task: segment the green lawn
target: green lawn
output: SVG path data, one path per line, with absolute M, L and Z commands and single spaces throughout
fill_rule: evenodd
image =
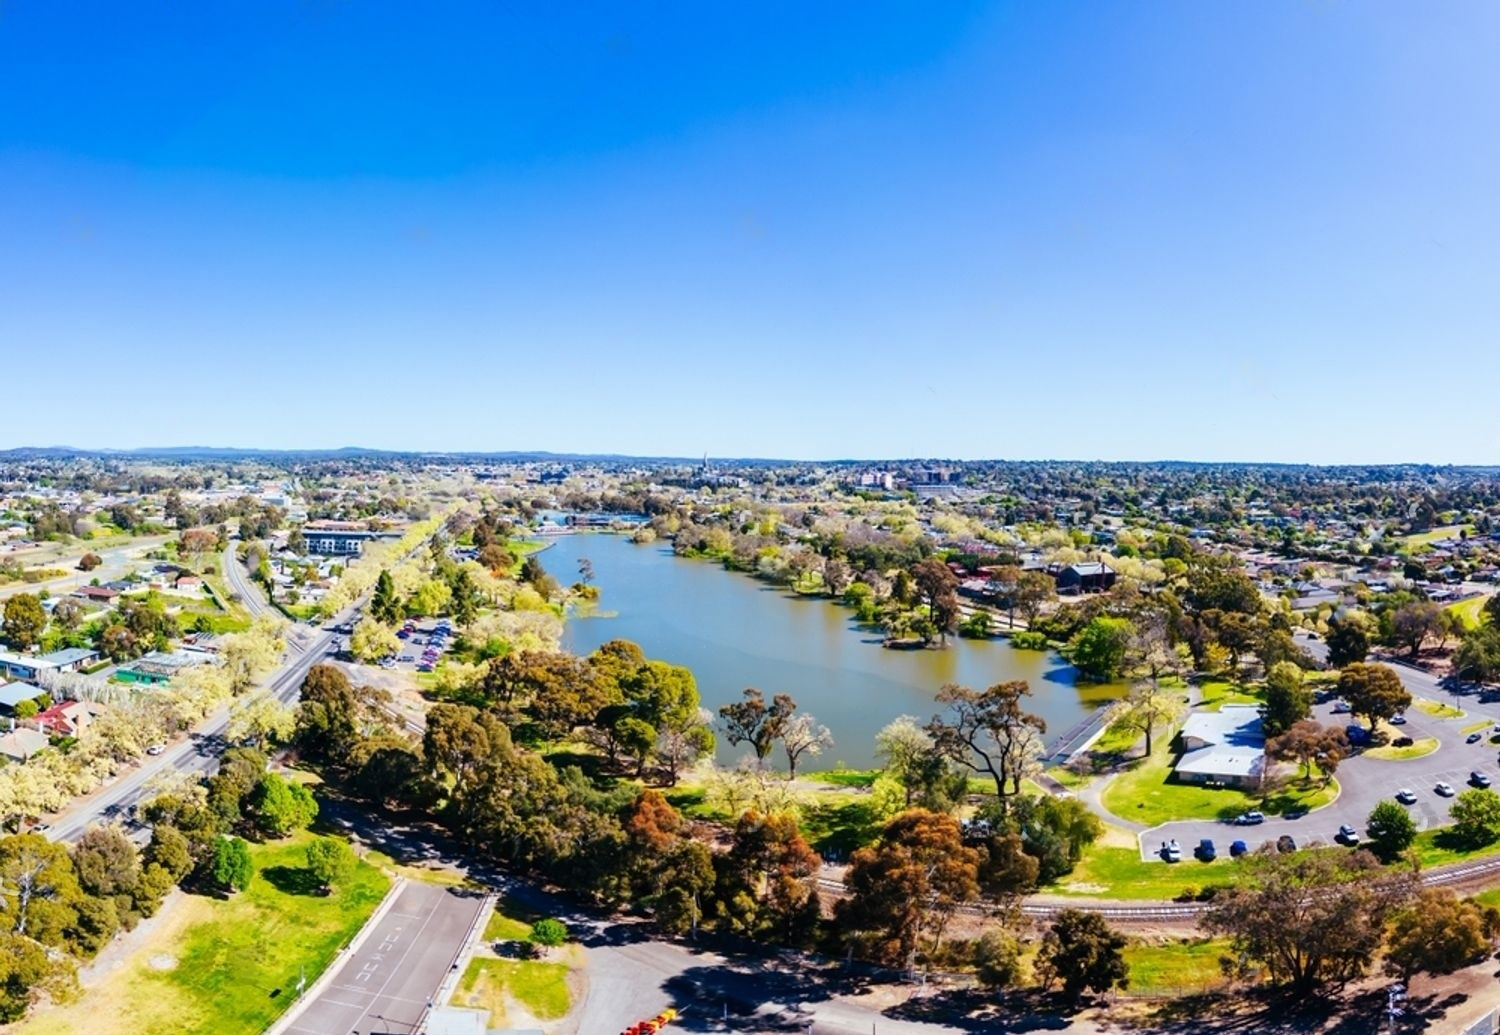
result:
M 505 899 L 498 902 L 487 924 L 484 933 L 484 940 L 488 943 L 500 941 L 523 941 L 529 939 L 534 918 L 531 914 Z
M 1409 746 L 1397 748 L 1390 745 L 1369 749 L 1364 752 L 1364 757 L 1382 760 L 1408 760 L 1425 756 L 1437 750 L 1440 742 L 1435 738 L 1420 738 Z
M 1419 833 L 1413 847 L 1424 869 L 1486 856 L 1500 854 L 1500 842 L 1475 849 L 1454 848 L 1448 840 L 1448 828 L 1439 828 Z
M 1462 709 L 1450 704 L 1443 703 L 1427 699 L 1417 699 L 1413 705 L 1419 711 L 1432 716 L 1442 718 L 1461 718 L 1466 714 Z
M 1457 614 L 1463 619 L 1465 627 L 1471 629 L 1481 624 L 1483 608 L 1489 598 L 1485 596 L 1478 596 L 1452 605 L 1446 609 Z
M 47 1011 L 26 1024 L 27 1035 L 57 1035 L 80 1031 L 170 1031 L 184 1035 L 256 1034 L 262 1031 L 294 1001 L 296 980 L 304 969 L 309 983 L 323 971 L 360 928 L 389 888 L 389 878 L 366 862 L 361 862 L 346 885 L 329 897 L 306 892 L 305 847 L 312 834 L 302 833 L 284 841 L 250 847 L 256 871 L 248 889 L 226 900 L 193 895 L 176 904 L 164 928 L 106 980 L 69 1007 Z
M 1229 951 L 1228 941 L 1213 939 L 1184 940 L 1165 944 L 1131 943 L 1122 952 L 1130 968 L 1130 991 L 1135 994 L 1185 995 L 1201 992 L 1222 984 L 1224 980 L 1218 960 Z
M 1483 731 L 1492 726 L 1492 720 L 1485 720 L 1470 724 L 1464 727 L 1461 732 L 1465 735 Z
M 1476 531 L 1472 525 L 1451 525 L 1432 529 L 1425 532 L 1404 537 L 1402 541 L 1404 548 L 1410 551 L 1427 546 L 1434 542 L 1451 538 L 1457 537 L 1461 530 L 1466 530 L 1472 535 Z
M 1236 870 L 1236 863 L 1228 858 L 1229 841 L 1215 842 L 1220 856 L 1214 862 L 1202 863 L 1191 857 L 1192 846 L 1187 846 L 1184 861 L 1177 864 L 1142 860 L 1138 849 L 1096 844 L 1088 849 L 1072 873 L 1042 890 L 1048 894 L 1128 900 L 1172 900 L 1189 888 L 1196 892 L 1206 885 L 1229 885 Z
M 883 771 L 878 769 L 864 770 L 836 769 L 802 774 L 801 778 L 811 782 L 819 782 L 846 788 L 866 788 L 872 785 Z
M 540 1021 L 556 1020 L 566 1016 L 571 1008 L 571 996 L 567 981 L 569 967 L 564 963 L 526 962 L 481 958 L 472 960 L 459 984 L 452 1001 L 456 1006 L 491 1010 L 490 1025 L 505 1024 L 507 1002 L 513 999 Z
M 1173 820 L 1198 819 L 1228 819 L 1250 809 L 1278 815 L 1298 809 L 1314 809 L 1330 803 L 1337 795 L 1337 781 L 1323 782 L 1317 778 L 1305 783 L 1295 780 L 1279 791 L 1266 795 L 1229 788 L 1214 789 L 1171 781 L 1173 756 L 1166 738 L 1159 738 L 1152 756 L 1139 762 L 1116 778 L 1103 792 L 1102 803 L 1115 816 L 1149 826 Z
M 1262 698 L 1245 689 L 1242 685 L 1221 680 L 1207 680 L 1200 684 L 1201 699 L 1200 710 L 1218 711 L 1226 704 L 1259 704 Z

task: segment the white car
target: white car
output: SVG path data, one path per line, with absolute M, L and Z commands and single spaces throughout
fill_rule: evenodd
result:
M 1450 797 L 1454 795 L 1455 791 L 1452 785 L 1446 782 L 1439 781 L 1436 785 L 1434 789 L 1439 796 Z
M 1402 725 L 1406 724 L 1407 720 L 1404 714 L 1398 714 L 1391 717 L 1389 721 L 1391 725 Z
M 164 752 L 165 746 L 159 743 L 150 746 L 146 749 L 146 753 L 151 756 L 156 756 L 160 755 Z
M 1395 797 L 1397 801 L 1403 804 L 1414 804 L 1417 799 L 1416 793 L 1407 788 L 1402 788 L 1396 793 Z

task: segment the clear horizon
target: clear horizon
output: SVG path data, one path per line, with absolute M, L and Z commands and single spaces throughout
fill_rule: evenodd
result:
M 1500 8 L 1471 0 L 1428 11 L 1396 3 L 1154 3 L 769 5 L 727 12 L 674 3 L 626 12 L 602 5 L 543 12 L 464 2 L 416 15 L 400 4 L 281 3 L 165 10 L 10 0 L 0 21 L 0 334 L 14 385 L 0 449 L 54 441 L 95 449 L 164 448 L 166 442 L 258 442 L 237 448 L 484 452 L 865 459 L 1090 457 L 1106 462 L 1495 465 L 1485 386 L 1500 383 L 1498 136 L 1491 132 Z

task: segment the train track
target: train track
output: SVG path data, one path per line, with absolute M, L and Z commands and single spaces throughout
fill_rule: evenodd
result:
M 1089 912 L 1123 924 L 1183 924 L 1197 921 L 1211 906 L 1206 902 L 1151 901 L 1134 904 L 1084 899 L 1073 901 L 1038 901 L 1026 900 L 1020 906 L 1021 914 L 1033 920 L 1049 920 L 1065 910 Z M 1500 882 L 1500 855 L 1468 862 L 1451 864 L 1423 872 L 1419 879 L 1424 887 L 1450 888 L 1489 885 Z M 847 897 L 847 889 L 840 880 L 820 877 L 817 882 L 820 891 L 834 897 Z M 981 906 L 963 906 L 960 911 L 972 915 L 983 915 L 990 911 Z

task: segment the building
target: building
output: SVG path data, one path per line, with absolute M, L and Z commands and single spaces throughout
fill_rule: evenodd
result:
M 14 728 L 0 737 L 0 756 L 16 763 L 24 763 L 50 745 L 49 738 L 41 732 L 25 728 Z
M 119 667 L 114 674 L 114 680 L 125 683 L 153 686 L 167 683 L 177 674 L 211 659 L 209 654 L 198 651 L 175 651 L 171 652 L 153 652 Z
M 1179 734 L 1182 752 L 1174 768 L 1178 781 L 1185 783 L 1214 786 L 1229 786 L 1251 790 L 1260 789 L 1266 770 L 1265 741 L 1258 705 L 1226 705 L 1217 712 L 1196 712 L 1189 717 Z
M 50 736 L 76 737 L 91 723 L 93 714 L 87 704 L 77 701 L 65 701 L 55 704 L 38 714 L 34 720 L 30 720 L 38 730 Z
M 36 656 L 26 656 L 0 652 L 0 677 L 23 680 L 35 680 L 42 672 L 75 672 L 90 665 L 101 657 L 98 651 L 82 648 L 70 648 Z
M 7 715 L 14 715 L 16 707 L 26 701 L 34 700 L 44 695 L 45 691 L 40 687 L 28 682 L 17 681 L 0 684 L 0 713 Z
M 316 529 L 305 526 L 303 533 L 308 552 L 315 555 L 332 556 L 355 556 L 361 554 L 365 544 L 380 537 L 379 533 L 361 530 L 327 529 Z
M 1055 572 L 1056 588 L 1059 593 L 1105 592 L 1115 584 L 1116 573 L 1101 561 L 1076 563 L 1062 568 Z

